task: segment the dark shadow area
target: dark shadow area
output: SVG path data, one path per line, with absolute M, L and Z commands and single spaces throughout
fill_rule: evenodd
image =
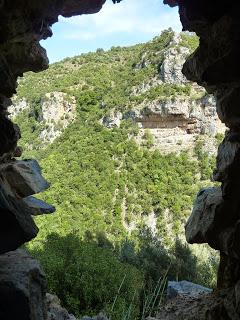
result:
M 154 303 L 145 315 L 152 313 L 159 305 L 159 301 L 164 299 L 167 280 L 187 280 L 204 284 L 199 277 L 197 259 L 186 245 L 176 238 L 174 249 L 166 250 L 159 240 L 150 233 L 149 229 L 144 229 L 140 232 L 138 245 L 127 238 L 122 244 L 114 246 L 102 232 L 94 236 L 89 230 L 82 241 L 75 233 L 64 236 L 53 234 L 48 236 L 42 248 L 31 251 L 32 255 L 40 261 L 46 273 L 50 292 L 56 294 L 60 299 L 64 307 L 77 316 L 90 315 L 95 315 L 102 311 L 113 319 L 124 319 L 125 314 L 130 319 L 139 319 L 143 313 L 146 303 L 156 290 L 161 287 Z

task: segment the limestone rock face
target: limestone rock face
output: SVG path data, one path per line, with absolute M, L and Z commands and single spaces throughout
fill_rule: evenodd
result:
M 16 117 L 19 113 L 25 110 L 29 109 L 29 105 L 26 99 L 22 99 L 18 101 L 17 101 L 13 99 L 12 102 L 12 103 L 8 108 L 8 113 L 9 113 L 11 118 L 12 118 Z
M 42 270 L 38 262 L 32 258 L 25 252 L 19 249 L 13 252 L 10 252 L 0 256 L 0 317 L 1 319 L 16 320 L 14 319 L 29 320 L 46 320 L 46 306 L 45 302 L 46 286 L 46 281 Z
M 183 38 L 184 34 L 174 32 L 172 40 L 165 51 L 156 53 L 161 59 L 161 64 L 159 73 L 159 77 L 155 77 L 132 88 L 132 95 L 137 97 L 142 95 L 144 100 L 133 105 L 133 107 L 126 112 L 120 112 L 117 107 L 101 119 L 100 123 L 110 129 L 114 127 L 119 127 L 123 120 L 130 119 L 138 124 L 140 129 L 139 134 L 136 140 L 140 145 L 144 143 L 145 130 L 149 131 L 153 138 L 153 149 L 160 149 L 162 153 L 169 153 L 173 152 L 177 153 L 188 150 L 193 152 L 196 142 L 199 136 L 203 141 L 203 149 L 210 154 L 216 155 L 217 151 L 217 146 L 215 136 L 218 134 L 224 134 L 226 127 L 219 118 L 216 108 L 216 98 L 212 95 L 207 94 L 203 88 L 191 82 L 183 75 L 182 70 L 185 60 L 190 54 L 190 49 L 184 46 Z M 151 89 L 174 84 L 179 90 L 178 94 L 171 96 L 165 96 L 153 99 L 149 99 L 147 94 Z M 152 64 L 147 59 L 147 51 L 141 56 L 141 62 L 135 66 L 136 69 L 145 68 L 147 64 Z M 190 89 L 189 95 L 181 93 L 181 89 L 187 88 L 187 85 Z
M 104 116 L 100 121 L 101 124 L 108 128 L 119 127 L 120 127 L 121 121 L 123 118 L 123 116 L 121 112 L 112 110 L 109 115 Z
M 72 123 L 75 118 L 76 112 L 76 100 L 74 96 L 69 96 L 65 93 L 61 92 L 52 92 L 46 94 L 39 104 L 40 107 L 39 110 L 34 110 L 29 102 L 24 98 L 19 100 L 15 97 L 12 105 L 8 107 L 9 118 L 14 119 L 17 115 L 25 110 L 28 114 L 29 117 L 33 117 L 42 125 L 42 129 L 40 131 L 39 137 L 46 145 L 53 142 L 58 136 L 60 136 L 70 123 Z
M 183 75 L 182 70 L 183 65 L 186 59 L 190 54 L 190 50 L 188 48 L 181 46 L 179 46 L 180 40 L 180 36 L 179 34 L 175 34 L 174 38 L 171 44 L 174 47 L 171 47 L 165 52 L 164 57 L 163 63 L 162 63 L 160 71 L 160 78 L 164 83 L 175 84 L 184 84 L 189 82 L 185 76 Z
M 58 92 L 52 92 L 47 94 L 41 103 L 42 117 L 41 122 L 43 122 L 47 128 L 43 130 L 40 134 L 40 138 L 47 142 L 53 142 L 72 121 L 74 120 L 75 116 L 76 102 L 74 97 L 67 97 L 66 93 Z
M 137 141 L 141 145 L 146 128 L 152 135 L 154 140 L 153 145 L 154 149 L 160 148 L 161 152 L 165 153 L 178 152 L 185 150 L 193 150 L 195 145 L 196 139 L 201 135 L 206 141 L 205 148 L 208 153 L 213 154 L 217 154 L 217 146 L 214 138 L 218 133 L 223 134 L 226 129 L 225 125 L 218 118 L 216 110 L 216 103 L 213 96 L 208 95 L 201 98 L 194 100 L 184 97 L 178 97 L 166 100 L 145 101 L 134 109 L 124 113 L 114 110 L 107 116 L 105 116 L 101 119 L 100 123 L 110 129 L 114 127 L 119 127 L 122 120 L 130 119 L 138 124 L 140 131 Z

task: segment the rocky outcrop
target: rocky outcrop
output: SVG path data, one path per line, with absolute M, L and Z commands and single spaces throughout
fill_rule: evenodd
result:
M 9 114 L 11 119 L 14 119 L 17 115 L 23 111 L 28 109 L 30 108 L 29 104 L 25 98 L 18 100 L 14 99 L 13 98 L 12 103 L 8 108 L 8 110 L 7 110 Z
M 189 82 L 185 76 L 183 75 L 182 70 L 183 65 L 186 59 L 190 54 L 190 49 L 180 45 L 181 41 L 181 35 L 175 32 L 172 42 L 170 43 L 170 47 L 164 54 L 163 62 L 160 69 L 160 78 L 164 83 L 173 84 L 184 84 Z
M 188 281 L 183 280 L 183 281 L 176 282 L 178 281 L 170 281 L 168 282 L 167 291 L 167 298 L 170 299 L 174 298 L 178 296 L 187 297 L 193 297 L 191 298 L 197 297 L 200 295 L 212 292 L 212 289 L 207 288 L 197 284 L 192 283 Z
M 61 308 L 61 303 L 58 297 L 54 295 L 47 293 L 46 296 L 47 314 L 47 320 L 76 320 L 76 319 L 73 315 L 68 313 L 67 310 L 62 307 Z
M 193 151 L 196 144 L 196 140 L 200 134 L 203 140 L 203 149 L 210 154 L 216 155 L 217 151 L 216 135 L 225 133 L 226 127 L 221 121 L 218 116 L 216 108 L 216 100 L 214 96 L 207 94 L 203 88 L 190 81 L 183 75 L 182 70 L 185 60 L 190 54 L 190 49 L 185 46 L 182 40 L 183 33 L 173 33 L 172 39 L 165 51 L 155 53 L 163 60 L 160 67 L 159 76 L 144 82 L 140 85 L 132 88 L 132 97 L 138 97 L 142 95 L 145 97 L 142 102 L 127 106 L 130 110 L 126 112 L 120 112 L 117 108 L 111 111 L 100 120 L 101 124 L 108 128 L 120 127 L 122 120 L 130 119 L 138 124 L 140 130 L 136 140 L 140 145 L 144 143 L 144 139 L 146 128 L 153 138 L 152 149 L 160 149 L 162 153 L 169 153 L 173 152 L 177 153 L 188 150 Z M 152 89 L 167 85 L 171 88 L 175 87 L 180 90 L 175 95 L 171 96 L 166 95 L 155 99 L 148 99 L 147 95 Z M 144 52 L 141 63 L 137 65 L 137 68 L 143 68 L 152 63 L 146 59 L 147 52 Z M 188 85 L 191 93 L 187 94 L 181 93 Z M 192 35 L 187 35 L 190 39 Z
M 122 120 L 130 119 L 138 124 L 140 130 L 136 140 L 139 144 L 143 143 L 144 136 L 146 128 L 150 132 L 153 138 L 153 144 L 152 148 L 159 149 L 164 153 L 179 152 L 185 150 L 193 150 L 197 139 L 201 135 L 206 142 L 204 147 L 209 154 L 217 154 L 217 145 L 214 137 L 218 134 L 224 134 L 226 127 L 218 118 L 216 110 L 216 103 L 214 97 L 209 94 L 198 99 L 187 98 L 186 96 L 181 96 L 171 99 L 161 99 L 153 101 L 145 101 L 130 111 L 123 113 L 115 110 L 111 111 L 109 115 L 105 116 L 101 119 L 100 123 L 108 128 L 120 127 Z
M 31 216 L 42 210 L 40 204 L 36 204 L 34 209 L 25 199 L 34 194 L 42 191 L 50 187 L 46 180 L 42 177 L 40 168 L 37 162 L 33 160 L 22 160 L 20 161 L 12 160 L 8 162 L 0 165 L 0 207 L 2 211 L 2 216 L 0 238 L 0 253 L 2 253 L 16 249 L 21 245 L 35 237 L 37 234 L 38 230 Z M 52 207 L 52 212 L 54 212 L 54 207 Z
M 159 312 L 154 318 L 150 317 L 145 320 L 209 320 L 216 319 L 225 320 L 234 319 L 239 320 L 239 312 L 236 308 L 236 302 L 239 301 L 238 294 L 239 296 L 239 288 L 238 290 L 239 283 L 235 287 L 228 290 L 223 290 L 219 292 L 208 294 L 204 294 L 194 297 L 179 296 L 168 301 L 165 305 L 161 307 Z
M 194 100 L 183 97 L 176 98 L 172 100 L 161 101 L 154 101 L 150 103 L 146 103 L 143 110 L 135 117 L 140 127 L 140 137 L 144 136 L 145 129 L 149 130 L 153 137 L 153 148 L 159 148 L 163 153 L 178 152 L 185 150 L 193 150 L 197 139 L 200 134 L 207 142 L 208 147 L 207 148 L 208 153 L 216 154 L 217 148 L 216 142 L 214 138 L 218 133 L 222 134 L 225 132 L 226 128 L 217 117 L 214 98 L 211 96 L 207 96 L 200 99 Z
M 76 106 L 76 102 L 75 97 L 68 97 L 67 94 L 60 92 L 53 92 L 46 94 L 44 98 L 41 103 L 41 107 L 42 115 L 41 121 L 44 125 L 45 129 L 41 130 L 40 137 L 45 143 L 52 143 L 74 119 L 75 117 Z
M 52 92 L 46 94 L 40 101 L 39 106 L 39 110 L 36 111 L 27 100 L 28 99 L 23 98 L 19 100 L 15 97 L 11 106 L 9 106 L 8 111 L 10 119 L 14 119 L 17 115 L 24 111 L 27 111 L 29 117 L 33 117 L 41 126 L 39 136 L 42 142 L 46 145 L 53 142 L 57 137 L 61 135 L 64 130 L 68 127 L 68 125 L 74 121 L 76 113 L 76 101 L 75 97 L 67 95 L 66 93 L 60 92 Z

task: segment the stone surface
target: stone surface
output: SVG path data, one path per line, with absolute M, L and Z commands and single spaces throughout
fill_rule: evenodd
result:
M 214 188 L 209 188 L 201 190 L 198 195 L 191 215 L 187 222 L 185 227 L 186 233 L 186 238 L 189 243 L 205 243 L 209 241 L 213 235 L 213 233 L 218 217 L 218 213 L 217 209 L 219 205 L 223 202 L 221 188 L 216 188 L 212 187 Z
M 224 134 L 226 127 L 217 116 L 214 96 L 205 96 L 196 100 L 190 98 L 182 97 L 166 100 L 145 101 L 134 109 L 123 113 L 116 111 L 112 111 L 109 115 L 102 118 L 100 123 L 110 129 L 114 127 L 119 127 L 123 119 L 130 119 L 137 123 L 140 129 L 137 141 L 140 145 L 142 143 L 144 134 L 146 129 L 153 135 L 153 149 L 159 148 L 164 153 L 179 152 L 185 150 L 193 150 L 198 137 L 201 136 L 204 141 L 204 150 L 211 154 L 217 154 L 217 146 L 215 138 L 216 134 Z
M 23 199 L 24 203 L 26 204 L 29 209 L 31 213 L 31 215 L 38 215 L 54 213 L 56 209 L 55 208 L 54 206 L 48 204 L 41 200 L 31 196 L 30 196 Z
M 31 257 L 24 251 L 20 249 L 0 256 L 0 319 L 13 320 L 19 319 L 24 320 L 46 320 L 46 307 L 45 303 L 46 285 L 46 281 L 42 270 L 38 262 Z
M 170 281 L 168 282 L 167 291 L 167 298 L 170 299 L 174 298 L 177 296 L 181 296 L 196 297 L 203 294 L 212 292 L 212 289 L 207 288 L 197 284 L 192 283 L 184 280 L 179 282 L 175 281 Z
M 85 316 L 82 318 L 80 319 L 83 320 L 108 320 L 108 318 L 102 313 L 101 313 L 98 315 L 93 317 Z
M 28 210 L 21 200 L 19 200 L 7 195 L 0 185 L 0 210 L 1 214 L 0 235 L 0 254 L 8 251 L 17 249 L 20 246 L 26 242 L 34 238 L 38 234 L 38 229 L 35 224 Z
M 67 310 L 62 307 L 61 308 L 61 303 L 58 297 L 54 295 L 47 293 L 46 296 L 47 314 L 47 320 L 76 320 L 76 318 L 72 315 L 67 312 Z
M 0 178 L 6 189 L 9 194 L 18 198 L 23 198 L 40 192 L 45 190 L 49 187 L 49 183 L 45 180 L 41 174 L 41 169 L 36 160 L 20 160 L 18 161 L 12 161 L 4 165 L 0 166 Z
M 140 96 L 145 93 L 154 88 L 165 84 L 181 86 L 191 85 L 191 93 L 189 96 L 179 94 L 175 97 L 160 97 L 154 100 L 146 99 L 142 102 L 137 104 L 131 109 L 126 112 L 120 112 L 117 108 L 101 119 L 100 123 L 110 129 L 114 127 L 119 127 L 123 120 L 130 119 L 138 124 L 140 130 L 136 140 L 140 145 L 144 143 L 144 137 L 146 129 L 151 133 L 153 140 L 152 149 L 160 149 L 162 153 L 168 154 L 172 152 L 179 153 L 187 150 L 193 153 L 196 142 L 200 135 L 203 142 L 203 150 L 215 156 L 217 152 L 217 145 L 215 137 L 218 134 L 224 134 L 226 127 L 219 119 L 216 108 L 216 100 L 214 96 L 206 94 L 205 90 L 197 85 L 190 82 L 181 72 L 186 57 L 190 55 L 190 50 L 181 43 L 181 33 L 174 33 L 173 38 L 163 56 L 163 60 L 160 70 L 159 78 L 156 77 L 133 88 L 132 93 L 133 96 Z M 148 62 L 145 58 L 146 52 L 144 52 L 141 63 L 137 65 L 137 68 L 144 68 Z
M 160 78 L 164 83 L 173 84 L 184 84 L 189 82 L 183 74 L 182 72 L 182 68 L 184 63 L 186 59 L 190 54 L 190 50 L 188 48 L 181 46 L 179 46 L 180 42 L 180 34 L 175 34 L 175 35 L 171 44 L 169 44 L 173 47 L 171 47 L 166 51 L 164 55 L 164 59 L 160 69 Z
M 47 125 L 47 128 L 42 130 L 40 134 L 40 138 L 44 140 L 47 143 L 51 143 L 59 136 L 60 136 L 63 131 L 75 118 L 76 105 L 76 101 L 74 97 L 68 97 L 67 94 L 60 92 L 52 92 L 47 94 L 41 103 L 41 107 L 42 117 L 40 122 L 44 124 L 45 128 Z
M 228 320 L 230 319 L 239 320 L 239 314 L 236 310 L 235 305 L 235 300 L 238 295 L 235 288 L 232 288 L 228 290 L 223 290 L 218 293 L 206 294 L 198 295 L 197 297 L 193 297 L 179 296 L 170 300 L 163 306 L 161 308 L 159 312 L 155 318 L 149 318 L 152 320 L 214 320 L 218 319 L 223 320 Z

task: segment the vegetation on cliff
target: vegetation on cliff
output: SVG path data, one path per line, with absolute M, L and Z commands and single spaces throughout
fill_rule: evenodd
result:
M 214 165 L 211 157 L 203 152 L 200 144 L 196 145 L 196 158 L 190 157 L 188 153 L 163 155 L 160 150 L 151 150 L 151 136 L 146 133 L 145 137 L 146 143 L 140 147 L 135 139 L 139 129 L 131 120 L 122 120 L 120 126 L 109 129 L 100 124 L 100 119 L 113 110 L 126 111 L 145 100 L 150 100 L 159 97 L 166 99 L 176 96 L 191 96 L 192 89 L 190 85 L 158 84 L 137 95 L 133 94 L 134 88 L 158 78 L 164 52 L 169 46 L 173 37 L 173 31 L 167 30 L 150 42 L 126 48 L 114 47 L 109 51 L 98 50 L 94 53 L 85 54 L 51 65 L 50 69 L 38 75 L 30 73 L 21 80 L 18 90 L 18 98 L 26 98 L 30 106 L 30 110 L 25 110 L 17 115 L 15 120 L 20 126 L 24 137 L 22 143 L 25 149 L 25 157 L 33 156 L 39 159 L 45 176 L 51 183 L 51 187 L 44 195 L 44 200 L 56 206 L 57 210 L 55 215 L 37 217 L 36 221 L 40 229 L 39 236 L 30 244 L 29 249 L 42 263 L 47 273 L 50 290 L 58 295 L 69 310 L 78 315 L 97 313 L 103 309 L 115 319 L 136 319 L 140 316 L 146 296 L 151 293 L 161 277 L 168 271 L 168 278 L 189 280 L 213 287 L 215 280 L 216 259 L 209 255 L 199 260 L 183 240 L 183 226 L 190 212 L 195 194 L 209 176 Z M 60 91 L 77 98 L 77 115 L 75 120 L 54 143 L 46 147 L 39 137 L 41 112 L 40 101 L 47 92 Z M 196 37 L 183 35 L 182 42 L 187 47 L 192 49 L 197 43 Z

